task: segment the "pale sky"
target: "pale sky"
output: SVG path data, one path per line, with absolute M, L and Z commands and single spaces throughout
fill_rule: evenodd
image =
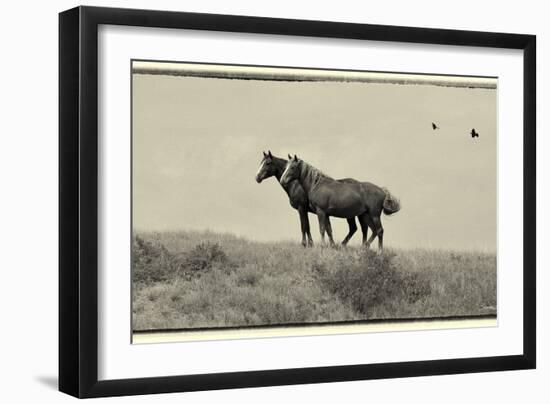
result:
M 386 246 L 496 250 L 497 114 L 497 89 L 449 87 L 420 84 L 390 84 L 366 82 L 243 80 L 143 74 L 133 74 L 133 223 L 136 230 L 209 230 L 232 233 L 258 241 L 301 240 L 298 212 L 290 207 L 287 196 L 274 177 L 258 185 L 254 178 L 265 149 L 280 157 L 295 153 L 309 163 L 335 178 L 351 177 L 386 187 L 401 200 L 402 210 L 391 217 L 382 217 Z M 341 241 L 348 231 L 345 219 L 331 218 L 336 240 Z M 314 241 L 319 242 L 318 222 L 315 215 L 309 214 Z M 468 133 L 473 127 L 481 135 L 473 140 Z M 360 230 L 352 239 L 352 244 L 360 243 Z M 436 122 L 440 129 L 433 132 L 430 122 Z

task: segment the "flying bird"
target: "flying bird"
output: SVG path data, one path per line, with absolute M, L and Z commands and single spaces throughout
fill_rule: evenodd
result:
M 433 122 L 432 123 L 432 129 L 435 130 L 440 128 Z
M 473 128 L 470 133 L 472 138 L 479 137 L 479 133 L 476 132 L 474 128 Z

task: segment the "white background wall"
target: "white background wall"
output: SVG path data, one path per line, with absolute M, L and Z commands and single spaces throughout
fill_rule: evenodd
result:
M 57 28 L 57 12 L 79 4 L 72 1 L 42 2 L 4 2 L 2 9 L 0 81 L 1 112 L 0 117 L 0 196 L 0 266 L 5 277 L 0 286 L 0 394 L 3 402 L 68 402 L 71 398 L 56 391 L 57 379 Z M 385 2 L 356 2 L 341 0 L 336 2 L 274 1 L 233 0 L 228 3 L 220 0 L 156 1 L 89 1 L 93 5 L 253 15 L 458 29 L 530 33 L 538 35 L 538 197 L 538 370 L 327 384 L 178 394 L 110 399 L 117 402 L 179 402 L 184 399 L 191 403 L 238 402 L 284 402 L 313 401 L 330 403 L 340 401 L 449 403 L 480 402 L 547 402 L 550 395 L 547 387 L 550 371 L 548 308 L 550 304 L 550 292 L 548 271 L 550 235 L 543 229 L 550 219 L 544 206 L 549 206 L 550 190 L 545 174 L 550 167 L 550 159 L 543 161 L 550 142 L 544 134 L 550 129 L 546 112 L 550 107 L 549 76 L 543 73 L 550 71 L 550 30 L 545 3 L 534 1 L 509 2 L 464 0 L 459 2 L 394 0 Z

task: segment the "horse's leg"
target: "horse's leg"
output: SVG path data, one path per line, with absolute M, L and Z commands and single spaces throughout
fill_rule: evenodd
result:
M 374 216 L 372 219 L 374 223 L 374 225 L 376 229 L 376 235 L 378 236 L 379 246 L 379 253 L 383 253 L 383 238 L 384 230 L 382 226 L 380 216 L 378 215 L 379 216 Z
M 298 210 L 301 226 L 302 239 L 301 243 L 305 248 L 307 245 L 306 235 L 309 228 L 309 223 L 307 215 L 307 211 L 303 207 L 299 207 Z
M 326 217 L 326 229 L 331 247 L 335 247 L 335 243 L 333 239 L 332 229 L 331 227 L 330 218 L 327 214 Z
M 308 245 L 309 247 L 313 247 L 313 240 L 311 234 L 309 220 L 308 211 L 306 208 L 305 212 L 306 224 L 306 233 L 308 240 Z
M 358 216 L 359 221 L 362 231 L 363 238 L 362 239 L 362 245 L 366 244 L 369 226 L 367 222 L 368 214 L 366 212 Z
M 326 219 L 326 215 L 322 210 L 318 209 L 317 212 L 318 219 L 319 223 L 319 231 L 320 229 L 321 240 L 322 246 L 325 246 L 325 233 Z
M 364 219 L 367 225 L 371 228 L 372 232 L 371 236 L 370 237 L 364 244 L 365 245 L 367 249 L 371 246 L 370 245 L 376 237 L 377 235 L 377 227 L 373 219 L 370 215 L 365 213 L 364 215 Z
M 357 230 L 357 226 L 355 221 L 355 217 L 353 217 L 347 219 L 349 227 L 349 232 L 348 234 L 342 242 L 342 246 L 346 246 L 349 241 Z

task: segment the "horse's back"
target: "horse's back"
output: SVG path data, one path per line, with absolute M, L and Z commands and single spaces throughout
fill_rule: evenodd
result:
M 335 180 L 340 183 L 349 184 L 359 186 L 363 191 L 379 197 L 381 196 L 385 196 L 385 191 L 380 187 L 370 182 L 366 181 L 359 181 L 353 178 L 343 178 L 344 179 Z
M 336 180 L 338 182 L 342 183 L 357 184 L 361 182 L 357 180 L 352 178 L 345 178 Z
M 383 188 L 375 184 L 371 183 L 372 182 L 363 181 L 361 183 L 364 190 L 365 191 L 374 195 L 381 197 L 385 197 L 386 193 Z

